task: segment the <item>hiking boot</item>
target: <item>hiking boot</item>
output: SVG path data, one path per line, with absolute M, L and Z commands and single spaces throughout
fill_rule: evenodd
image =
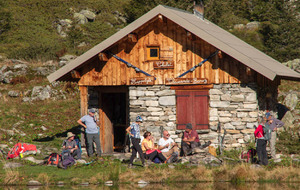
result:
M 209 146 L 211 143 L 211 141 L 206 142 L 203 146 L 202 144 L 201 148 L 205 148 Z

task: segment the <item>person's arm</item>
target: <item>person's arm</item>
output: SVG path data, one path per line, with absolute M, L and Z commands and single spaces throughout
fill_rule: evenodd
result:
M 187 138 L 186 142 L 191 142 L 195 141 L 196 137 L 196 135 L 198 135 L 196 131 L 192 131 L 191 134 L 192 135 L 188 138 Z
M 81 119 L 80 119 L 76 122 L 85 128 L 87 128 L 87 126 L 83 123 Z
M 184 139 L 183 137 L 182 141 L 187 142 L 188 142 L 187 139 L 188 141 L 186 132 L 184 132 L 183 136 L 184 134 Z
M 276 128 L 274 129 L 282 127 L 284 124 L 284 122 L 280 121 L 282 120 L 276 119 L 274 118 L 273 122 L 275 122 Z
M 62 146 L 62 149 L 65 150 L 66 148 L 66 143 L 64 139 Z
M 72 153 L 79 148 L 78 147 L 76 144 L 74 148 L 71 147 L 70 150 L 71 154 Z
M 131 127 L 129 126 L 126 130 L 126 131 L 130 136 L 134 136 L 131 132 Z
M 161 150 L 169 147 L 169 143 L 165 145 L 160 145 L 158 146 L 159 150 Z

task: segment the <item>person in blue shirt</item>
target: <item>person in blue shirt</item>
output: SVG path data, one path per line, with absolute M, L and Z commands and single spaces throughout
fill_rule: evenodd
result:
M 129 167 L 132 167 L 133 161 L 136 156 L 137 152 L 138 152 L 142 162 L 143 167 L 145 163 L 144 155 L 142 150 L 140 144 L 139 144 L 141 140 L 140 137 L 140 126 L 139 126 L 142 122 L 143 121 L 141 117 L 139 116 L 136 117 L 136 122 L 133 122 L 126 130 L 127 132 L 130 136 L 133 147 L 132 148 L 132 154 L 130 160 Z
M 93 152 L 93 142 L 95 142 L 97 151 L 97 156 L 100 157 L 101 155 L 100 137 L 99 132 L 99 128 L 97 124 L 98 120 L 96 120 L 95 115 L 95 110 L 93 109 L 89 109 L 89 114 L 86 115 L 79 119 L 77 122 L 85 128 L 86 135 L 87 139 L 88 155 L 88 156 L 92 156 Z

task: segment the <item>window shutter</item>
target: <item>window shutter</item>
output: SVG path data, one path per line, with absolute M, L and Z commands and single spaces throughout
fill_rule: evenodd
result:
M 208 91 L 197 91 L 193 92 L 193 106 L 194 119 L 195 125 L 193 125 L 197 130 L 202 129 L 207 129 L 209 128 L 208 113 L 209 110 L 208 105 Z
M 209 127 L 208 116 L 208 109 L 209 111 L 208 102 L 208 91 L 176 91 L 177 107 L 176 111 L 177 115 L 177 129 L 184 130 L 187 123 L 191 123 L 194 129 L 198 130 L 201 129 L 208 129 Z
M 185 129 L 185 127 L 187 123 L 191 123 L 192 116 L 191 111 L 191 96 L 189 92 L 190 91 L 176 91 L 177 105 L 176 113 L 177 117 L 177 129 Z

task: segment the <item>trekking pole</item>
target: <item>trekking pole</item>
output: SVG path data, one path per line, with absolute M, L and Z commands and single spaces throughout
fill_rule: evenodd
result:
M 217 132 L 218 130 L 218 138 L 219 144 L 219 148 L 220 156 L 222 151 L 221 148 L 221 130 L 220 123 L 218 123 Z

